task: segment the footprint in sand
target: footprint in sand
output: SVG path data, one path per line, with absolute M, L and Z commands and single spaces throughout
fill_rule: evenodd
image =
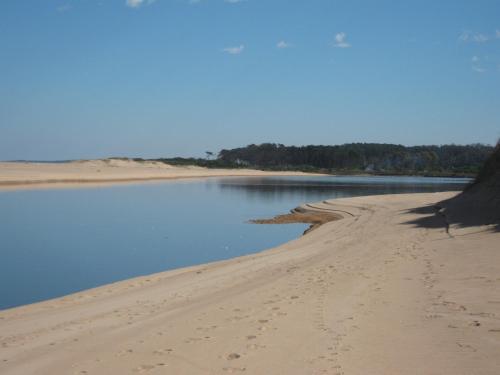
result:
M 252 344 L 248 344 L 250 345 L 247 345 L 247 349 L 251 350 L 255 350 L 263 348 L 267 348 L 266 347 L 265 345 Z
M 153 354 L 158 355 L 164 355 L 169 354 L 174 351 L 173 350 L 173 349 L 168 348 L 166 349 L 160 349 L 153 351 Z
M 237 353 L 230 353 L 226 358 L 229 360 L 233 360 L 237 359 L 241 357 L 242 356 Z
M 153 365 L 146 364 L 142 365 L 141 365 L 133 370 L 136 372 L 142 373 L 147 372 L 155 368 L 157 366 Z
M 228 367 L 224 367 L 223 370 L 224 371 L 229 373 L 242 372 L 246 371 L 246 368 L 242 367 L 243 368 Z
M 133 351 L 132 349 L 128 349 L 126 350 L 122 350 L 116 353 L 115 356 L 118 357 L 119 357 L 131 354 Z
M 470 345 L 458 342 L 456 344 L 465 351 L 477 352 L 477 349 Z
M 201 338 L 199 337 L 191 337 L 187 339 L 184 342 L 188 344 L 195 342 L 197 342 L 204 339 Z

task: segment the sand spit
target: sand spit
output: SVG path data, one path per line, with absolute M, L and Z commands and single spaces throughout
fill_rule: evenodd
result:
M 250 220 L 251 223 L 258 224 L 280 224 L 303 223 L 310 224 L 310 227 L 303 233 L 306 234 L 315 229 L 328 222 L 341 219 L 342 217 L 340 214 L 332 212 L 325 212 L 299 207 L 294 209 L 289 214 L 278 215 L 270 219 L 258 219 Z
M 242 176 L 272 176 L 309 175 L 301 172 L 270 172 L 246 169 L 210 169 L 193 166 L 173 166 L 159 162 L 139 162 L 131 160 L 117 159 L 104 159 L 100 160 L 90 160 L 61 163 L 0 162 L 0 190 L 7 190 L 33 188 L 58 187 L 67 187 L 110 185 L 108 184 L 154 181 L 184 178 Z
M 248 374 L 499 374 L 500 322 L 500 233 L 490 226 L 451 226 L 447 234 L 442 218 L 425 208 L 452 197 L 454 193 L 434 193 L 373 196 L 334 200 L 308 205 L 307 209 L 340 213 L 342 219 L 326 223 L 301 238 L 267 251 L 226 261 L 171 271 L 124 281 L 57 299 L 0 312 L 0 373 L 4 375 L 23 374 Z

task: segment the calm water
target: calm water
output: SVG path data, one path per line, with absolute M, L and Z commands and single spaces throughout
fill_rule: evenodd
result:
M 15 192 L 0 192 L 0 309 L 38 301 L 128 278 L 181 267 L 229 258 L 266 249 L 300 236 L 306 226 L 300 224 L 278 225 L 255 225 L 246 223 L 249 219 L 269 217 L 287 212 L 301 203 L 333 198 L 377 194 L 458 190 L 468 181 L 463 179 L 417 178 L 409 177 L 285 177 L 281 178 L 231 178 L 116 186 L 99 188 L 19 191 Z

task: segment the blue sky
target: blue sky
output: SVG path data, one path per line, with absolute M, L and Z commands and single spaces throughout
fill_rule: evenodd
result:
M 440 1 L 232 0 L 7 0 L 0 3 L 0 160 L 25 159 L 63 159 L 120 156 L 145 157 L 203 155 L 204 151 L 243 146 L 251 143 L 274 142 L 289 144 L 339 144 L 349 142 L 380 142 L 405 144 L 494 143 L 500 135 L 500 1 L 444 0 Z

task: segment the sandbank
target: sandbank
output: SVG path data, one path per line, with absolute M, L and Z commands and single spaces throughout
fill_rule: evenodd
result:
M 211 169 L 194 166 L 174 166 L 160 162 L 146 161 L 138 161 L 119 159 L 99 159 L 97 160 L 84 160 L 60 163 L 12 162 L 0 162 L 0 190 L 9 190 L 93 186 L 98 186 L 122 183 L 133 183 L 151 181 L 158 181 L 184 178 L 227 177 L 290 176 L 312 175 L 307 173 L 295 172 L 264 171 L 251 169 Z

